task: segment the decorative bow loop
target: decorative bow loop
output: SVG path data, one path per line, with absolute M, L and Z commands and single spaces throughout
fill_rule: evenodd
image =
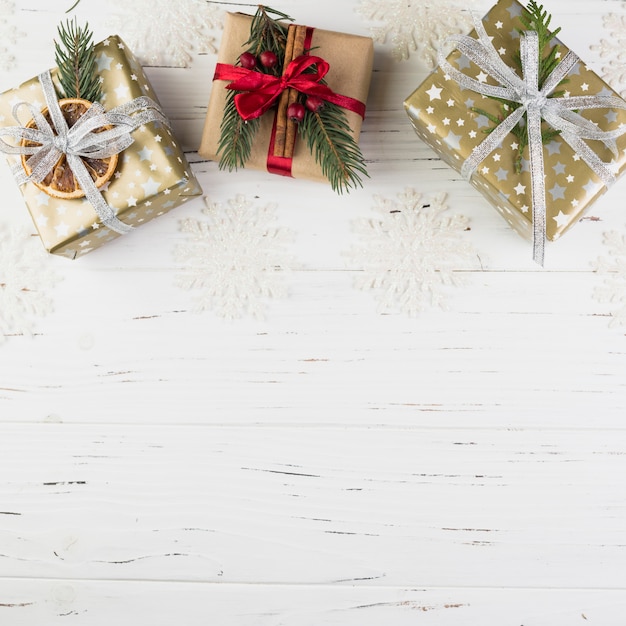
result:
M 216 66 L 214 79 L 233 81 L 225 87 L 238 92 L 234 98 L 235 105 L 240 116 L 247 121 L 261 116 L 275 103 L 283 91 L 290 88 L 307 95 L 314 95 L 360 114 L 363 118 L 365 111 L 365 105 L 357 100 L 338 94 L 321 82 L 331 68 L 324 59 L 316 56 L 301 55 L 288 64 L 283 76 L 275 76 L 244 68 L 220 63 Z M 316 70 L 307 72 L 314 65 Z
M 520 52 L 522 64 L 522 78 L 504 62 L 493 45 L 480 19 L 474 19 L 478 40 L 468 36 L 453 36 L 449 38 L 466 57 L 500 84 L 492 85 L 468 76 L 452 66 L 440 53 L 439 64 L 443 71 L 461 86 L 481 94 L 520 104 L 471 152 L 460 172 L 469 179 L 483 160 L 500 145 L 506 136 L 526 114 L 530 161 L 533 225 L 533 259 L 543 266 L 545 244 L 546 198 L 541 125 L 543 120 L 560 133 L 561 137 L 587 164 L 608 187 L 615 182 L 615 177 L 609 166 L 587 145 L 587 139 L 600 141 L 617 155 L 615 139 L 626 133 L 626 126 L 612 131 L 604 131 L 575 111 L 596 108 L 615 108 L 626 109 L 626 102 L 614 96 L 599 96 L 551 97 L 552 93 L 580 60 L 571 50 L 545 80 L 543 86 L 539 86 L 539 65 L 541 52 L 537 33 L 531 30 L 520 36 Z

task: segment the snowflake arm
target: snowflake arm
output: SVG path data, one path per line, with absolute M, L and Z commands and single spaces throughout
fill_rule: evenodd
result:
M 9 335 L 32 335 L 34 324 L 33 318 L 49 314 L 52 310 L 52 301 L 47 290 L 59 280 L 48 264 L 48 257 L 42 248 L 39 240 L 24 229 L 11 228 L 4 224 L 0 224 L 0 343 L 4 342 Z
M 356 222 L 353 227 L 356 233 L 361 236 L 362 244 L 353 248 L 348 255 L 353 266 L 360 271 L 355 280 L 355 286 L 360 289 L 374 291 L 379 301 L 379 312 L 399 310 L 412 317 L 432 307 L 446 308 L 445 288 L 462 284 L 460 274 L 455 270 L 468 264 L 475 256 L 474 249 L 464 240 L 463 233 L 468 230 L 468 220 L 461 215 L 446 215 L 445 194 L 439 193 L 426 197 L 408 187 L 393 200 L 375 196 L 374 210 L 379 214 L 379 218 L 363 219 Z
M 132 2 L 125 0 L 113 0 L 114 10 L 110 23 L 113 29 L 121 35 L 144 65 L 169 65 L 177 67 L 188 67 L 192 59 L 190 52 L 199 53 L 217 53 L 213 31 L 223 29 L 223 13 L 221 9 L 202 0 L 136 0 Z
M 18 30 L 14 22 L 15 10 L 15 3 L 10 0 L 0 0 L 0 15 L 3 19 L 0 19 L 0 70 L 8 71 L 14 68 L 15 64 L 14 48 L 19 39 L 25 35 Z
M 284 281 L 285 274 L 293 267 L 293 259 L 285 252 L 285 245 L 293 239 L 292 233 L 285 229 L 276 228 L 272 225 L 275 219 L 274 206 L 256 207 L 241 194 L 228 201 L 226 206 L 206 200 L 206 206 L 203 210 L 209 221 L 201 221 L 189 218 L 181 223 L 181 231 L 189 236 L 187 241 L 174 249 L 175 259 L 185 267 L 184 271 L 177 277 L 176 284 L 183 289 L 197 291 L 194 311 L 199 312 L 212 309 L 218 316 L 228 319 L 240 318 L 247 315 L 261 319 L 265 313 L 267 299 L 286 296 Z
M 598 52 L 602 60 L 609 63 L 602 68 L 604 79 L 618 91 L 621 91 L 623 96 L 626 88 L 626 15 L 620 15 L 611 13 L 603 16 L 603 24 L 605 29 L 609 31 L 610 35 L 609 39 L 602 39 L 598 45 L 591 46 L 591 50 Z
M 610 312 L 612 318 L 610 327 L 626 326 L 626 236 L 614 231 L 604 234 L 604 243 L 608 251 L 608 257 L 599 257 L 594 267 L 597 273 L 605 277 L 602 286 L 596 287 L 593 295 L 596 301 L 612 305 Z
M 471 24 L 468 12 L 468 4 L 472 4 L 473 0 L 439 0 L 435 3 L 431 0 L 362 0 L 356 10 L 367 21 L 382 22 L 382 26 L 376 26 L 371 29 L 372 38 L 379 43 L 392 43 L 392 56 L 398 61 L 408 60 L 412 52 L 416 52 L 421 61 L 431 68 L 436 65 L 438 49 L 443 41 L 450 35 L 469 31 Z

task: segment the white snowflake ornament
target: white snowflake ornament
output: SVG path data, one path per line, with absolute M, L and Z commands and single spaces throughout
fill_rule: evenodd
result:
M 609 303 L 614 306 L 610 312 L 612 318 L 610 326 L 626 326 L 626 236 L 615 231 L 612 231 L 604 234 L 604 243 L 608 249 L 608 257 L 600 257 L 596 262 L 595 270 L 601 275 L 605 276 L 604 285 L 596 288 L 593 295 L 598 302 Z
M 33 317 L 46 315 L 52 311 L 52 301 L 47 292 L 59 279 L 51 269 L 48 256 L 44 251 L 38 238 L 24 229 L 14 229 L 0 222 L 0 344 L 12 335 L 33 335 Z
M 356 11 L 369 21 L 382 22 L 382 26 L 372 28 L 371 33 L 375 42 L 385 43 L 389 40 L 392 45 L 392 55 L 397 61 L 407 60 L 412 52 L 417 52 L 418 57 L 431 69 L 437 64 L 437 52 L 442 42 L 452 34 L 468 32 L 472 26 L 468 10 L 475 0 L 361 0 Z
M 19 31 L 14 23 L 15 9 L 15 3 L 9 0 L 0 0 L 0 70 L 5 71 L 11 70 L 15 65 L 14 47 L 17 43 L 20 37 L 24 37 L 23 33 Z
M 374 219 L 362 219 L 354 223 L 354 230 L 361 236 L 362 244 L 352 249 L 348 255 L 354 268 L 362 270 L 355 280 L 356 287 L 362 290 L 373 290 L 380 302 L 379 312 L 400 311 L 412 316 L 433 307 L 445 308 L 445 289 L 450 286 L 457 286 L 463 283 L 457 270 L 467 268 L 477 254 L 465 239 L 464 232 L 468 230 L 468 220 L 463 215 L 446 215 L 445 193 L 438 193 L 425 197 L 410 187 L 397 195 L 397 201 L 375 196 L 375 210 L 382 216 Z
M 239 318 L 249 315 L 260 319 L 264 316 L 267 298 L 284 297 L 287 291 L 284 282 L 285 274 L 293 268 L 293 259 L 286 253 L 285 244 L 293 240 L 293 233 L 286 229 L 272 227 L 276 212 L 273 205 L 257 207 L 242 194 L 228 201 L 226 206 L 205 200 L 207 206 L 203 210 L 209 221 L 186 219 L 181 224 L 181 230 L 189 235 L 189 241 L 174 247 L 175 260 L 184 266 L 184 272 L 177 279 L 177 285 L 187 290 L 199 290 L 195 308 L 197 312 L 211 309 L 219 316 L 228 319 Z
M 143 65 L 153 66 L 164 65 L 179 67 L 188 67 L 192 59 L 191 53 L 216 53 L 215 38 L 212 31 L 223 28 L 223 13 L 220 8 L 203 0 L 132 0 L 112 0 L 113 7 L 110 25 L 128 44 Z
M 598 46 L 591 46 L 591 49 L 599 53 L 601 58 L 609 63 L 602 68 L 604 79 L 615 89 L 625 95 L 626 83 L 626 15 L 621 15 L 610 13 L 603 16 L 603 24 L 605 29 L 609 31 L 610 36 L 609 39 L 602 39 Z

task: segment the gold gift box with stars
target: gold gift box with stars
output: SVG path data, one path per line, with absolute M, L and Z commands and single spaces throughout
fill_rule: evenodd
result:
M 117 217 L 126 224 L 138 226 L 201 194 L 201 189 L 172 131 L 159 122 L 151 122 L 132 132 L 134 143 L 120 154 L 116 171 L 113 177 L 101 190 L 107 203 L 116 210 Z M 65 200 L 55 198 L 42 191 L 33 184 L 28 183 L 20 187 L 28 208 L 45 248 L 51 253 L 72 258 L 79 257 L 120 236 L 102 224 L 94 210 L 85 198 Z M 138 61 L 118 36 L 111 36 L 95 46 L 98 72 L 101 78 L 103 95 L 101 102 L 107 111 L 142 95 L 159 102 Z M 0 126 L 13 126 L 17 124 L 12 114 L 14 104 L 27 101 L 41 109 L 45 100 L 38 78 L 34 77 L 17 87 L 0 94 Z M 52 76 L 56 86 L 56 70 L 52 70 Z M 16 157 L 8 157 L 10 163 L 16 162 Z M 21 120 L 22 125 L 29 120 Z
M 458 172 L 473 149 L 486 138 L 485 131 L 495 125 L 485 116 L 474 112 L 471 108 L 478 108 L 498 117 L 501 113 L 499 102 L 467 89 L 463 89 L 438 67 L 405 101 L 405 108 L 416 132 L 441 158 Z M 554 241 L 579 220 L 607 189 L 602 181 L 559 135 L 544 145 L 546 202 L 547 206 L 546 235 L 548 240 Z M 528 239 L 532 238 L 531 180 L 528 146 L 525 151 L 520 174 L 514 168 L 518 146 L 517 138 L 511 132 L 496 150 L 481 163 L 470 181 L 518 232 Z M 519 17 L 525 8 L 515 0 L 500 0 L 483 19 L 485 28 L 501 58 L 511 67 L 516 67 L 512 57 L 519 48 Z M 604 95 L 620 97 L 583 62 L 579 62 L 571 71 L 561 88 L 570 96 Z M 599 141 L 590 141 L 589 145 L 603 161 L 610 163 L 611 170 L 619 177 L 626 167 L 626 135 L 617 139 L 618 157 Z M 604 130 L 613 130 L 626 123 L 626 110 L 599 108 L 579 112 Z M 494 84 L 474 63 L 455 49 L 447 58 L 450 64 L 471 77 Z M 552 41 L 559 46 L 560 58 L 564 58 L 569 49 L 557 38 Z

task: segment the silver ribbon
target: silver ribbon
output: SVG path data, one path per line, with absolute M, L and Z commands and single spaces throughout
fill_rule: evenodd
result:
M 134 229 L 117 218 L 115 210 L 104 199 L 80 157 L 97 159 L 110 157 L 128 148 L 134 141 L 130 133 L 146 123 L 157 121 L 169 126 L 169 122 L 156 102 L 144 95 L 106 112 L 100 103 L 94 103 L 70 129 L 60 108 L 50 72 L 46 71 L 38 76 L 52 122 L 52 127 L 39 110 L 31 104 L 24 102 L 16 104 L 13 109 L 13 116 L 19 124 L 18 111 L 26 106 L 35 122 L 37 128 L 27 128 L 20 125 L 0 129 L 0 152 L 7 154 L 32 155 L 28 161 L 32 173 L 28 176 L 20 162 L 13 167 L 13 173 L 19 185 L 29 182 L 41 182 L 54 167 L 62 155 L 66 156 L 67 163 L 89 202 L 104 225 L 115 232 L 123 235 Z M 6 143 L 1 137 L 37 142 L 38 146 L 16 146 Z M 112 128 L 99 132 L 94 131 L 107 126 Z
M 616 179 L 609 167 L 585 141 L 600 140 L 617 156 L 616 138 L 626 133 L 626 126 L 610 131 L 604 131 L 574 111 L 596 108 L 626 108 L 626 103 L 621 98 L 610 96 L 549 97 L 580 59 L 570 51 L 539 88 L 539 64 L 541 52 L 537 32 L 529 31 L 521 35 L 520 46 L 523 79 L 513 69 L 504 63 L 488 35 L 481 20 L 475 17 L 475 25 L 478 39 L 458 34 L 449 38 L 460 52 L 500 84 L 489 85 L 464 74 L 452 66 L 440 51 L 439 64 L 443 71 L 461 86 L 482 94 L 514 102 L 520 104 L 472 152 L 462 166 L 461 174 L 469 180 L 481 162 L 498 147 L 513 128 L 526 114 L 530 160 L 533 234 L 533 259 L 543 266 L 546 235 L 546 196 L 541 125 L 543 120 L 560 132 L 560 136 L 580 156 L 608 188 Z

